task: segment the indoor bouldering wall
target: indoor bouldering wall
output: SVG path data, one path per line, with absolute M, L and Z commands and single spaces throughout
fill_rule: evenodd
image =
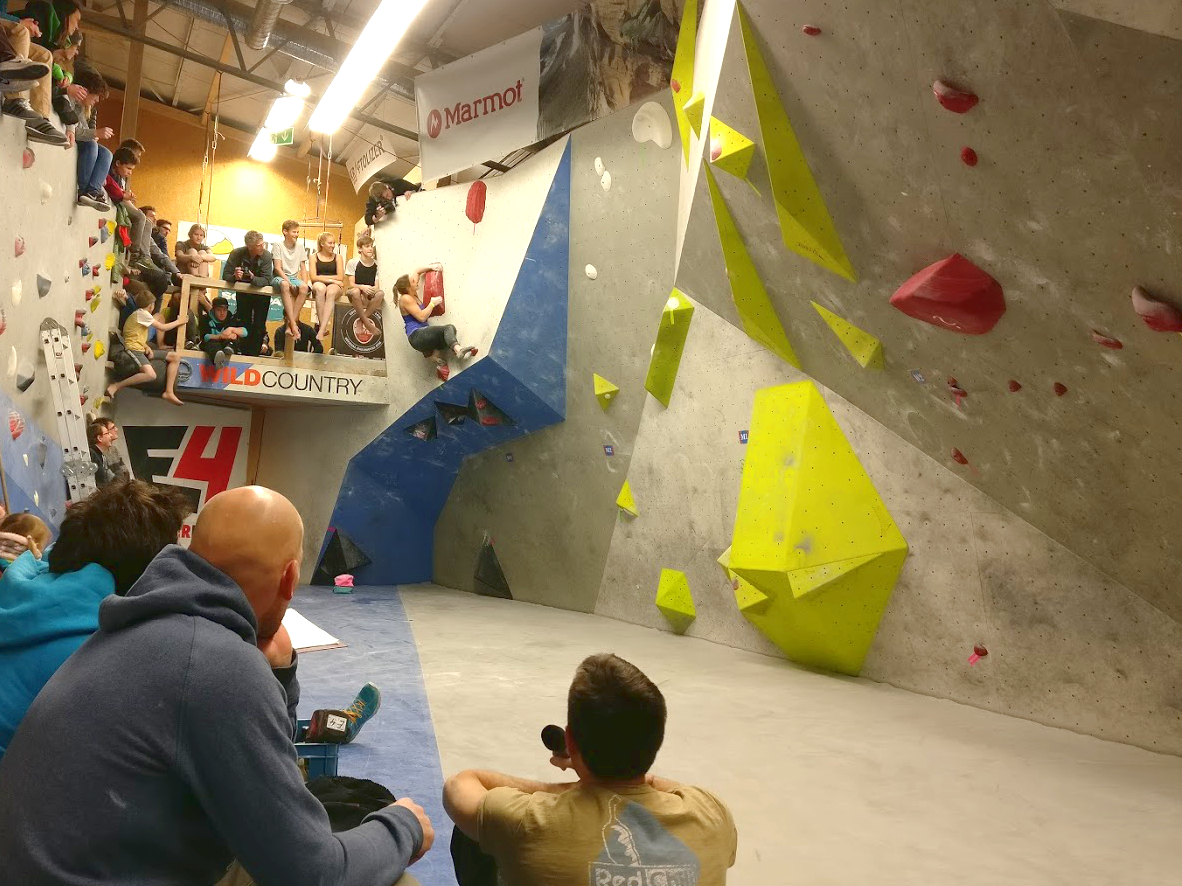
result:
M 13 117 L 0 118 L 0 168 L 4 169 L 5 197 L 0 209 L 0 338 L 0 405 L 5 421 L 0 437 L 0 454 L 10 510 L 31 510 L 53 527 L 64 517 L 66 495 L 58 421 L 51 396 L 49 373 L 42 353 L 40 327 L 49 318 L 68 331 L 73 354 L 65 362 L 77 378 L 79 402 L 72 403 L 77 410 L 94 411 L 103 393 L 111 299 L 109 260 L 113 260 L 113 216 L 75 205 L 75 151 L 39 144 L 27 144 L 23 124 Z

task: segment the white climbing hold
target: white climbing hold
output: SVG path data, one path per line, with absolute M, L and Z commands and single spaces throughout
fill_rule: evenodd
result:
M 33 496 L 34 504 L 39 507 L 39 493 L 35 489 Z
M 677 309 L 680 305 L 680 300 L 675 296 L 671 296 L 668 300 L 666 304 L 666 309 L 671 310 Z
M 15 347 L 11 347 L 7 367 L 7 376 L 11 378 L 15 377 L 17 371 L 19 358 Z
M 23 457 L 24 463 L 27 468 L 29 465 L 29 461 L 28 454 L 24 452 Z
M 595 171 L 597 175 L 603 175 L 605 171 L 605 165 L 601 157 L 596 157 L 594 161 L 594 165 Z
M 53 197 L 53 187 L 48 183 L 43 181 L 40 183 L 41 201 L 42 205 L 46 203 Z
M 610 189 L 612 181 L 610 172 L 605 171 L 601 178 L 601 184 L 602 188 L 606 191 Z
M 634 116 L 632 126 L 632 133 L 635 140 L 640 144 L 650 140 L 662 149 L 667 149 L 672 144 L 672 126 L 667 112 L 661 105 L 655 102 L 646 102 L 638 110 Z
M 12 285 L 11 290 L 11 298 L 13 306 L 18 306 L 21 302 L 23 291 L 23 285 L 22 281 L 19 277 Z
M 585 268 L 585 272 L 587 277 L 592 280 L 596 279 L 598 274 L 597 270 L 593 264 L 587 264 Z

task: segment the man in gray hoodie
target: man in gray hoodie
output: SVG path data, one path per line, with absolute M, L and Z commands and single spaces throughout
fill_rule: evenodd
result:
M 434 832 L 422 808 L 407 798 L 371 814 L 358 828 L 333 834 L 323 805 L 304 787 L 291 741 L 298 698 L 297 661 L 281 621 L 299 580 L 303 527 L 297 511 L 285 497 L 261 487 L 244 487 L 214 496 L 201 512 L 188 550 L 167 546 L 125 595 L 106 598 L 99 609 L 99 629 L 55 674 L 29 709 L 0 765 L 0 851 L 4 882 L 33 886 L 53 884 L 215 884 L 235 858 L 260 886 L 335 884 L 342 886 L 390 886 L 430 848 Z

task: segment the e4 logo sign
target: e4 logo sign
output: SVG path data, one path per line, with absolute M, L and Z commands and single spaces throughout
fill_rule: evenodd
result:
M 141 426 L 125 425 L 123 429 L 133 476 L 144 481 L 176 486 L 188 494 L 195 513 L 212 497 L 228 488 L 241 443 L 243 428 L 234 426 Z M 215 431 L 218 436 L 212 454 L 208 454 Z

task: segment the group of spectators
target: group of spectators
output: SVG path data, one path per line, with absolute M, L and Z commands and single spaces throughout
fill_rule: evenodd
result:
M 345 777 L 305 783 L 295 759 L 298 657 L 282 621 L 300 579 L 303 526 L 298 511 L 282 495 L 256 486 L 233 489 L 213 497 L 199 513 L 188 550 L 174 544 L 190 504 L 179 489 L 117 479 L 71 508 L 44 557 L 27 550 L 0 576 L 0 846 L 5 882 L 36 884 L 174 883 L 277 886 L 320 883 L 390 886 L 433 847 L 434 826 L 419 802 Z M 567 693 L 566 725 L 549 761 L 576 777 L 548 784 L 485 770 L 464 770 L 445 781 L 442 805 L 456 825 L 450 849 L 460 886 L 658 883 L 721 886 L 736 855 L 737 833 L 726 804 L 708 791 L 650 774 L 666 733 L 666 702 L 657 686 L 632 663 L 601 653 L 581 662 Z M 377 707 L 357 702 L 334 717 L 348 721 L 346 741 Z

